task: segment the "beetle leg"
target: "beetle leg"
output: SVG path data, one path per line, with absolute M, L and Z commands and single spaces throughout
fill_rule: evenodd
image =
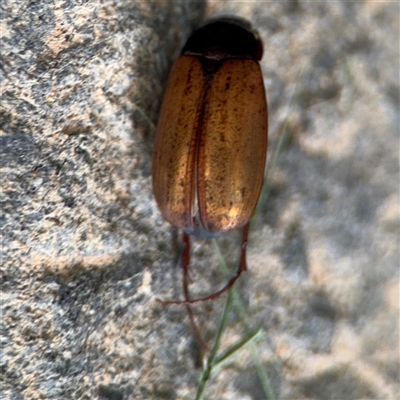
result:
M 206 354 L 207 348 L 202 338 L 194 317 L 193 312 L 189 304 L 190 304 L 189 283 L 189 274 L 190 252 L 190 239 L 187 233 L 183 232 L 182 236 L 183 246 L 184 246 L 183 251 L 181 265 L 182 270 L 183 274 L 183 290 L 185 299 L 185 303 L 187 314 L 189 318 L 191 326 L 197 341 L 200 347 L 202 354 Z M 167 301 L 163 304 L 168 303 Z
M 241 274 L 243 272 L 247 270 L 247 263 L 246 258 L 248 238 L 249 226 L 249 222 L 244 226 L 243 232 L 240 261 L 238 269 L 236 273 L 228 282 L 225 286 L 216 292 L 208 296 L 202 298 L 194 299 L 190 299 L 187 286 L 187 277 L 185 277 L 185 273 L 187 276 L 188 264 L 186 267 L 186 272 L 183 263 L 182 264 L 183 271 L 184 275 L 184 288 L 185 300 L 181 301 L 166 301 L 162 303 L 165 305 L 186 305 L 187 307 L 191 304 L 210 301 L 218 297 L 222 294 L 230 289 L 234 284 Z M 186 232 L 183 234 L 184 242 L 185 246 L 186 246 L 186 239 L 189 244 L 189 238 L 185 239 Z M 182 260 L 184 260 L 186 250 L 189 247 L 185 247 Z
M 247 271 L 247 248 L 248 240 L 249 226 L 249 222 L 244 226 L 243 231 L 242 241 L 241 252 L 241 256 L 240 260 L 239 269 L 240 273 L 244 271 Z
M 183 232 L 182 239 L 183 245 L 183 249 L 181 262 L 181 266 L 183 277 L 183 283 L 184 301 L 163 301 L 158 299 L 156 300 L 164 305 L 177 304 L 185 305 L 192 329 L 199 345 L 201 350 L 201 354 L 205 354 L 208 350 L 201 336 L 200 331 L 195 321 L 194 315 L 192 310 L 190 306 L 191 303 L 188 285 L 190 256 L 190 239 L 187 233 Z

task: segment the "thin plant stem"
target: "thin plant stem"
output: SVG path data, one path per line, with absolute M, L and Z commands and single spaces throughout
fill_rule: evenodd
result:
M 152 130 L 155 130 L 156 126 L 153 122 L 147 115 L 141 107 L 136 104 L 134 104 L 135 107 L 143 118 L 144 118 Z
M 207 359 L 201 376 L 199 382 L 199 384 L 196 396 L 196 400 L 200 400 L 203 399 L 204 392 L 206 384 L 210 377 L 213 366 L 214 359 L 216 356 L 221 341 L 222 335 L 226 326 L 229 314 L 232 304 L 232 292 L 230 291 L 227 298 L 221 318 L 219 324 L 217 332 L 215 337 L 214 342 L 209 355 Z
M 250 348 L 251 355 L 257 371 L 257 374 L 267 400 L 276 400 L 272 390 L 269 380 L 262 363 L 259 353 L 255 344 L 251 342 Z M 241 323 L 247 335 L 250 333 L 250 327 L 246 320 L 246 312 L 237 290 L 234 286 L 228 295 L 232 296 L 234 306 L 238 314 Z M 215 239 L 213 239 L 212 244 L 217 255 L 219 259 L 219 264 L 225 276 L 229 275 L 229 271 L 225 260 Z
M 255 341 L 258 337 L 261 337 L 262 331 L 263 330 L 259 329 L 249 333 L 249 335 L 242 339 L 225 351 L 220 355 L 216 356 L 213 363 L 213 368 L 219 367 L 221 364 L 225 362 L 240 349 L 247 345 L 248 344 Z
M 224 309 L 221 317 L 216 336 L 215 337 L 213 346 L 207 359 L 201 376 L 199 382 L 198 390 L 196 396 L 196 400 L 202 400 L 204 395 L 204 391 L 207 383 L 210 378 L 212 373 L 225 362 L 234 354 L 239 350 L 259 337 L 262 331 L 259 329 L 249 333 L 246 337 L 239 341 L 218 356 L 218 351 L 221 343 L 222 335 L 227 325 L 229 315 L 232 305 L 233 295 L 231 290 L 226 301 Z

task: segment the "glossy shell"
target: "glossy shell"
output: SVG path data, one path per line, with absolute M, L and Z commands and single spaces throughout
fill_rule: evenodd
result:
M 267 107 L 262 75 L 258 61 L 262 54 L 261 42 L 242 20 L 222 19 L 213 22 L 198 30 L 191 36 L 171 70 L 162 106 L 156 134 L 153 161 L 153 187 L 156 200 L 163 216 L 173 225 L 189 233 L 200 229 L 212 234 L 226 231 L 243 226 L 248 222 L 256 206 L 262 186 L 267 146 Z M 231 46 L 236 40 L 236 50 Z

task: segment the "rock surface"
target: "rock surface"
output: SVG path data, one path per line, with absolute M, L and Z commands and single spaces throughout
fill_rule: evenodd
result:
M 250 237 L 248 256 L 249 270 L 237 285 L 246 310 L 247 324 L 265 333 L 254 343 L 276 399 L 395 399 L 399 390 L 399 102 L 399 5 L 391 2 L 244 2 L 210 1 L 206 11 L 204 2 L 114 1 L 105 3 L 73 1 L 31 2 L 4 0 L 1 5 L 1 101 L 0 105 L 2 206 L 1 291 L 2 322 L 1 399 L 194 399 L 200 373 L 198 349 L 183 308 L 163 308 L 155 298 L 181 298 L 178 235 L 159 215 L 151 190 L 151 158 L 154 130 L 148 120 L 156 121 L 168 70 L 188 34 L 206 17 L 229 13 L 250 19 L 264 41 L 263 69 L 270 113 L 270 161 L 284 125 L 290 137 L 270 176 Z M 213 375 L 204 395 L 210 399 L 266 399 L 251 353 L 244 347 Z M 194 296 L 210 293 L 223 283 L 216 258 L 209 240 L 194 239 L 191 289 Z M 224 302 L 222 298 L 212 303 L 198 306 L 194 311 L 207 345 L 211 346 Z M 245 335 L 244 329 L 233 311 L 221 347 L 226 348 Z M 218 241 L 233 269 L 238 256 L 238 238 L 234 235 Z

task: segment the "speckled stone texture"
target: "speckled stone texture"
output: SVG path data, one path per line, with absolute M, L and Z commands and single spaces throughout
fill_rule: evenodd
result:
M 249 270 L 237 285 L 246 308 L 249 326 L 264 330 L 256 345 L 276 399 L 397 399 L 399 390 L 399 125 L 400 121 L 399 52 L 399 3 L 391 2 L 210 1 L 205 11 L 205 2 L 186 1 L 34 2 L 3 0 L 0 5 L 1 63 L 0 101 L 2 238 L 1 255 L 1 399 L 194 399 L 200 372 L 197 346 L 183 307 L 163 307 L 155 298 L 181 298 L 178 235 L 162 218 L 156 206 L 151 189 L 151 159 L 154 130 L 149 121 L 155 122 L 169 69 L 189 33 L 204 17 L 230 13 L 250 19 L 265 43 L 262 65 L 269 104 L 271 160 L 282 127 L 286 124 L 290 138 L 269 180 L 267 201 L 263 202 L 250 235 L 248 255 Z M 214 374 L 206 390 L 206 399 L 264 400 L 251 354 L 244 348 Z M 208 240 L 196 239 L 193 246 L 191 290 L 194 296 L 209 294 L 223 284 L 216 257 Z M 211 346 L 224 299 L 195 307 L 195 314 L 206 343 Z M 222 342 L 225 348 L 243 336 L 244 330 L 233 311 Z M 238 256 L 238 235 L 218 240 L 233 270 Z

